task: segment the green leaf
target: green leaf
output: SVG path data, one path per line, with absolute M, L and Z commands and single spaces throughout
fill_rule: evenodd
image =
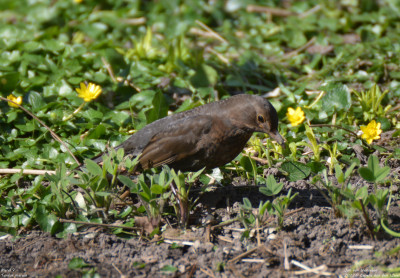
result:
M 95 192 L 95 194 L 96 196 L 105 197 L 109 196 L 113 193 L 107 192 L 102 191 L 100 192 Z
M 358 200 L 360 200 L 360 198 L 363 202 L 365 204 L 368 197 L 368 186 L 363 186 L 362 188 L 358 189 L 355 195 L 355 199 Z
M 158 92 L 156 92 L 152 90 L 144 90 L 139 93 L 141 94 L 134 94 L 130 99 L 129 103 L 122 104 L 115 107 L 119 110 L 124 109 L 129 109 L 130 106 L 135 106 L 139 109 L 141 110 L 145 107 L 147 107 L 151 105 L 153 100 Z
M 90 267 L 90 265 L 85 262 L 82 258 L 76 257 L 74 258 L 72 258 L 68 264 L 68 268 L 71 269 L 78 269 L 86 267 Z
M 310 167 L 302 163 L 298 162 L 284 162 L 281 167 L 281 169 L 288 173 L 290 182 L 291 181 L 295 181 L 307 178 L 310 175 L 311 171 Z
M 43 48 L 42 44 L 38 42 L 34 41 L 30 41 L 28 42 L 23 45 L 23 49 L 27 52 L 34 52 L 38 50 Z
M 138 156 L 133 159 L 132 160 L 129 156 L 125 156 L 127 157 L 124 157 L 124 161 L 125 165 L 128 169 L 128 173 L 129 172 L 133 171 L 136 167 L 136 166 L 139 162 L 139 160 L 140 156 Z
M 146 264 L 142 262 L 135 262 L 131 265 L 135 268 L 142 269 L 143 268 L 147 265 Z
M 243 208 L 248 209 L 246 210 L 250 210 L 252 209 L 252 205 L 249 199 L 245 197 L 244 199 L 243 197 Z
M 15 127 L 16 127 L 22 131 L 29 132 L 30 132 L 36 129 L 35 123 L 33 122 L 27 122 L 26 124 L 22 125 L 15 125 Z
M 127 121 L 130 119 L 130 115 L 124 111 L 113 111 L 112 113 L 111 120 L 118 125 L 121 126 Z
M 376 193 L 375 194 L 376 201 L 376 205 L 380 211 L 381 210 L 385 207 L 387 197 L 389 193 L 389 190 L 387 189 L 378 189 Z
M 33 110 L 36 111 L 43 107 L 46 104 L 43 98 L 39 93 L 32 91 L 29 93 L 28 100 L 28 101 L 31 105 Z
M 369 168 L 365 167 L 362 167 L 358 169 L 358 171 L 361 177 L 365 180 L 370 182 L 374 182 L 375 180 L 374 174 Z
M 203 167 L 203 168 L 194 173 L 192 171 L 189 175 L 189 179 L 188 182 L 191 183 L 195 181 L 199 175 L 201 175 L 205 169 L 205 167 Z
M 390 167 L 386 166 L 384 167 L 383 167 L 376 171 L 375 176 L 376 183 L 377 182 L 383 181 L 389 174 L 390 172 Z
M 7 123 L 11 123 L 13 121 L 17 118 L 18 113 L 16 109 L 12 109 L 14 110 L 10 110 L 6 115 L 7 115 Z
M 20 81 L 20 74 L 17 72 L 14 72 L 6 74 L 0 76 L 0 84 L 1 92 L 4 93 L 9 94 L 13 91 L 14 91 L 16 87 Z
M 344 177 L 345 179 L 349 178 L 353 170 L 357 164 L 356 162 L 353 162 L 350 167 L 346 170 Z
M 106 127 L 102 124 L 98 124 L 94 129 L 90 130 L 89 135 L 88 133 L 87 139 L 98 139 L 102 137 L 106 132 Z
M 266 182 L 267 182 L 266 186 L 263 186 L 259 188 L 259 191 L 265 195 L 269 196 L 273 196 L 278 194 L 282 189 L 283 187 L 283 183 L 280 183 L 278 184 L 275 179 L 272 175 L 269 175 L 267 178 Z
M 150 189 L 152 193 L 157 194 L 163 194 L 164 192 L 164 187 L 161 187 L 163 186 L 157 184 L 153 184 Z
M 241 158 L 239 164 L 243 167 L 246 172 L 251 173 L 253 172 L 253 169 L 252 164 L 249 157 L 245 156 L 241 156 L 243 157 Z
M 199 97 L 203 99 L 214 98 L 214 88 L 212 87 L 201 87 L 197 89 L 197 90 Z
M 355 208 L 360 211 L 362 211 L 362 206 L 360 202 L 360 200 L 356 200 L 352 202 L 351 203 L 351 207 Z
M 43 205 L 39 205 L 36 211 L 36 220 L 43 231 L 50 232 L 48 233 L 54 234 L 59 227 L 60 227 L 60 223 L 58 222 L 58 218 L 53 214 L 47 211 L 45 207 Z
M 310 168 L 312 172 L 316 174 L 321 172 L 325 169 L 326 169 L 325 165 L 324 164 L 320 162 L 313 161 L 306 164 L 309 168 Z
M 161 92 L 157 92 L 154 97 L 152 102 L 153 108 L 149 111 L 146 113 L 147 123 L 148 124 L 154 121 L 164 117 L 167 116 L 168 110 L 168 105 L 164 96 Z
M 193 100 L 191 99 L 186 99 L 179 107 L 176 111 L 175 109 L 175 113 L 177 113 L 189 110 L 194 108 L 200 104 L 197 102 L 193 102 Z
M 89 159 L 85 159 L 85 164 L 87 169 L 91 174 L 101 176 L 103 173 L 102 168 L 95 162 Z
M 386 166 L 384 167 L 380 167 L 378 157 L 374 155 L 371 155 L 368 160 L 368 167 L 360 167 L 358 171 L 359 171 L 360 176 L 367 181 L 372 182 L 379 182 L 385 179 L 390 172 L 390 167 Z
M 350 92 L 347 86 L 340 83 L 330 83 L 322 87 L 319 89 L 326 91 L 326 93 L 321 100 L 322 104 L 321 109 L 327 112 L 331 111 L 333 107 L 336 111 L 346 110 L 351 107 L 351 99 Z
M 391 128 L 391 124 L 389 120 L 387 118 L 383 117 L 378 117 L 376 122 L 382 123 L 381 124 L 381 128 L 383 131 L 387 131 Z
M 176 272 L 178 269 L 175 267 L 171 265 L 166 265 L 162 267 L 161 270 L 161 271 L 166 272 Z
M 43 43 L 44 49 L 51 51 L 56 52 L 63 50 L 65 46 L 65 43 L 59 40 L 51 39 L 47 40 L 43 40 Z
M 65 69 L 70 75 L 78 73 L 82 70 L 82 66 L 79 61 L 75 60 L 66 59 L 68 60 L 64 60 L 63 65 Z
M 368 168 L 373 172 L 374 172 L 380 168 L 379 164 L 379 160 L 377 156 L 373 155 L 371 155 L 368 160 Z
M 121 211 L 118 215 L 119 218 L 125 218 L 129 216 L 132 212 L 133 210 L 132 206 L 128 206 L 124 208 L 123 211 Z M 123 225 L 130 226 L 126 224 L 125 224 Z
M 121 161 L 123 160 L 125 151 L 124 148 L 119 148 L 116 152 L 116 160 Z
M 143 191 L 142 193 L 141 191 L 141 195 L 147 199 L 148 201 L 150 200 L 152 196 L 150 188 L 148 186 L 145 181 L 141 180 L 139 180 L 139 183 Z
M 218 74 L 216 70 L 210 66 L 206 65 L 207 64 L 202 64 L 201 66 L 196 69 L 196 73 L 190 79 L 190 81 L 195 88 L 204 87 L 214 86 L 218 80 Z
M 271 207 L 272 209 L 272 203 L 270 201 L 266 201 L 263 205 L 262 201 L 260 201 L 259 209 L 259 213 L 260 215 L 264 215 L 264 214 L 266 210 L 269 211 L 270 211 Z
M 202 175 L 201 175 L 199 179 L 200 183 L 206 186 L 210 183 L 211 179 L 210 177 L 204 174 Z
M 344 174 L 342 170 L 338 164 L 337 162 L 334 166 L 335 170 L 335 175 L 338 182 L 339 183 L 343 183 L 345 180 Z
M 134 125 L 135 129 L 139 130 L 144 127 L 147 123 L 147 117 L 148 109 L 146 112 L 146 109 L 144 109 L 140 111 L 134 119 Z
M 55 235 L 57 236 L 55 237 L 60 238 L 67 238 L 68 234 L 71 234 L 77 232 L 77 228 L 75 223 L 64 223 L 63 226 L 63 230 Z
M 82 114 L 82 116 L 89 120 L 93 121 L 95 119 L 102 119 L 104 117 L 103 113 L 97 110 L 91 109 L 87 109 L 89 110 L 85 110 Z

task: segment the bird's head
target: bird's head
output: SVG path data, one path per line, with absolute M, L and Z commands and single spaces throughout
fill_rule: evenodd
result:
M 278 117 L 277 113 L 275 109 L 269 101 L 259 96 L 249 95 L 238 95 L 237 101 L 241 104 L 237 110 L 235 114 L 239 117 L 239 121 L 244 124 L 244 128 L 246 128 L 254 132 L 261 132 L 269 134 L 270 137 L 275 140 L 280 144 L 283 145 L 285 141 L 279 133 L 278 128 Z

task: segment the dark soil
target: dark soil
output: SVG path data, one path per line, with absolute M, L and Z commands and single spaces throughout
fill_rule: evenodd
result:
M 385 235 L 378 235 L 378 239 L 372 240 L 364 222 L 357 219 L 351 226 L 348 220 L 334 217 L 332 209 L 319 192 L 311 188 L 308 182 L 300 181 L 289 185 L 299 193 L 285 219 L 283 229 L 276 229 L 276 218 L 268 219 L 258 235 L 255 229 L 251 230 L 248 238 L 243 238 L 244 227 L 239 221 L 213 230 L 211 225 L 193 229 L 180 236 L 179 230 L 167 230 L 164 234 L 165 241 L 149 241 L 136 237 L 125 239 L 112 234 L 107 230 L 95 228 L 87 228 L 82 232 L 71 235 L 66 239 L 59 239 L 43 232 L 35 230 L 15 239 L 10 236 L 3 237 L 0 243 L 0 255 L 1 275 L 16 275 L 53 277 L 58 274 L 64 277 L 80 277 L 87 267 L 72 271 L 68 266 L 70 260 L 77 257 L 81 258 L 102 277 L 115 277 L 123 275 L 127 277 L 142 277 L 179 276 L 183 274 L 187 277 L 294 277 L 317 276 L 322 273 L 336 275 L 349 275 L 354 265 L 359 262 L 359 267 L 354 269 L 353 277 L 382 274 L 382 267 L 392 268 L 400 266 L 399 253 L 389 254 L 390 249 L 400 246 L 400 238 L 395 238 Z M 213 216 L 217 223 L 231 219 L 237 215 L 242 197 L 250 197 L 253 206 L 266 197 L 259 193 L 257 186 L 245 186 L 241 185 L 220 188 L 201 197 L 196 213 L 210 211 L 209 216 Z M 390 226 L 399 231 L 400 211 L 398 204 L 394 204 L 390 211 Z M 319 272 L 309 272 L 302 275 L 296 261 Z M 164 266 L 174 266 L 177 270 L 173 272 L 162 271 Z M 228 200 L 233 204 L 228 211 L 225 204 Z M 172 242 L 177 242 L 181 247 L 173 248 Z

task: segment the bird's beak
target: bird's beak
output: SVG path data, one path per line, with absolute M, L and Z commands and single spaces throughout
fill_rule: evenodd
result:
M 277 129 L 275 132 L 268 132 L 269 136 L 276 141 L 282 146 L 284 146 L 285 142 L 285 140 L 279 133 Z

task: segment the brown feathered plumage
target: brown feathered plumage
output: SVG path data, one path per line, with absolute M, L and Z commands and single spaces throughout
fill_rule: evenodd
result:
M 284 141 L 278 131 L 278 117 L 275 109 L 267 100 L 259 96 L 241 94 L 224 100 L 211 103 L 183 112 L 160 119 L 146 126 L 137 132 L 115 149 L 123 148 L 126 155 L 137 156 L 141 154 L 139 161 L 142 168 L 146 169 L 166 164 L 175 169 L 185 171 L 195 171 L 205 167 L 210 169 L 224 165 L 234 159 L 242 150 L 254 132 L 261 132 L 269 134 L 272 138 L 282 145 Z M 101 156 L 93 161 L 100 162 Z

